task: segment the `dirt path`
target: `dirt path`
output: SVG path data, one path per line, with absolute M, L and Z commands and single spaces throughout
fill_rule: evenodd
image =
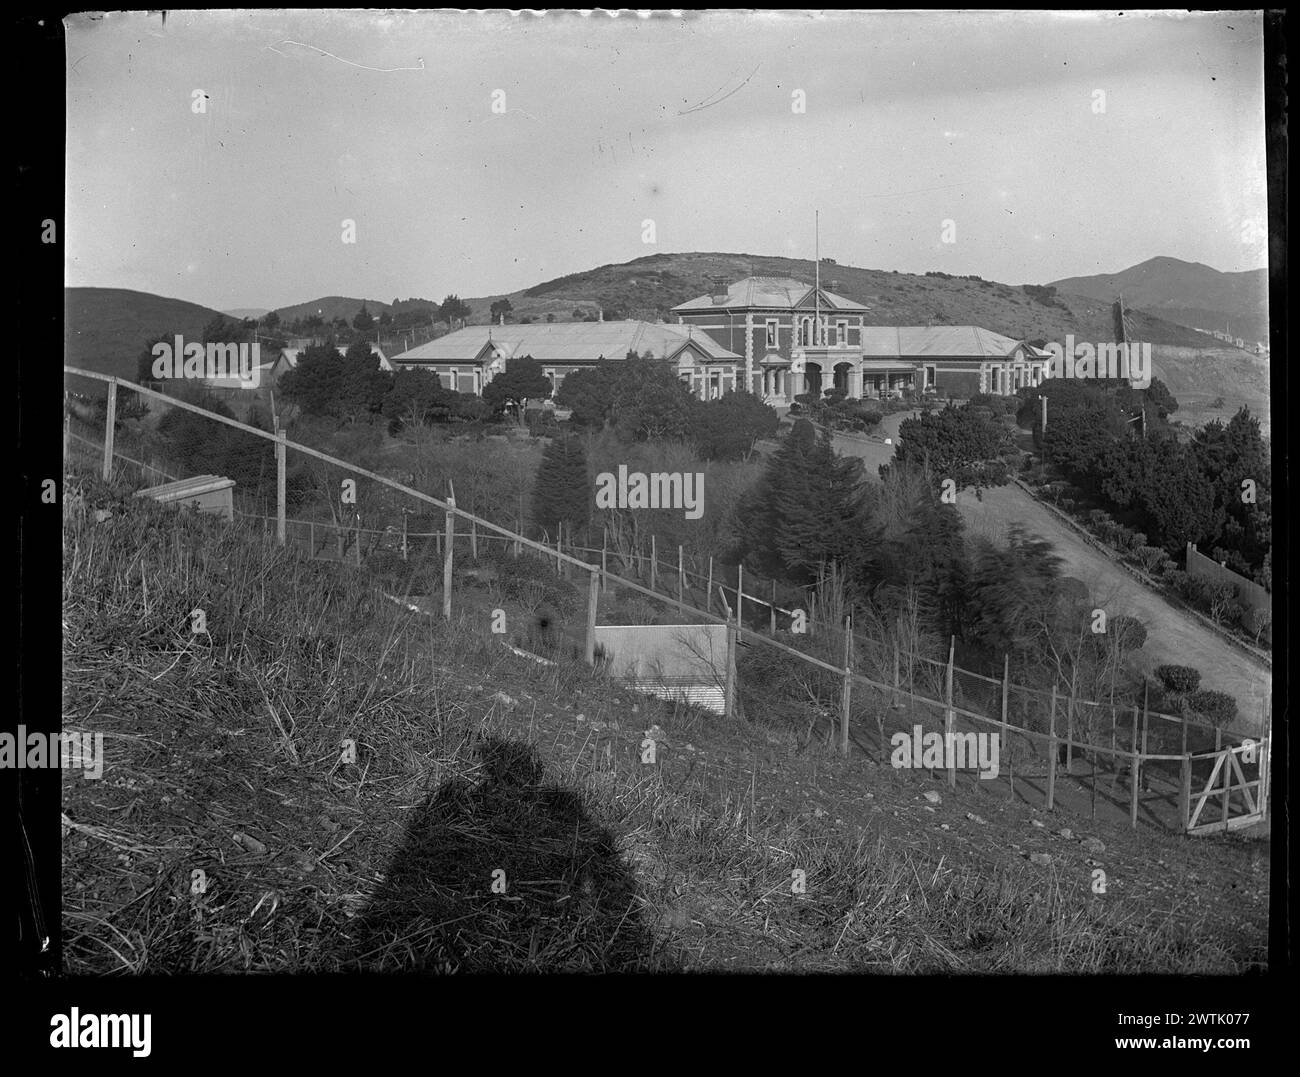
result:
M 1003 539 L 1010 524 L 1017 523 L 1052 543 L 1064 562 L 1062 573 L 1080 579 L 1111 617 L 1122 614 L 1138 617 L 1148 628 L 1148 641 L 1135 661 L 1144 673 L 1163 663 L 1193 666 L 1202 672 L 1202 687 L 1230 693 L 1238 701 L 1238 727 L 1259 730 L 1264 698 L 1271 690 L 1271 670 L 1229 644 L 1140 583 L 1098 551 L 1086 544 L 1068 527 L 1017 486 L 1009 485 L 984 491 L 980 501 L 972 490 L 962 491 L 957 500 L 969 533 Z M 838 452 L 863 458 L 869 475 L 876 477 L 876 469 L 892 456 L 893 446 L 839 436 L 834 441 Z M 880 435 L 897 440 L 898 426 L 909 416 L 902 413 L 887 416 L 880 426 Z

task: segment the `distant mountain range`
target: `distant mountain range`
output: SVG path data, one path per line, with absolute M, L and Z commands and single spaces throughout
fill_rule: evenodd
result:
M 941 273 L 916 275 L 821 262 L 822 285 L 871 308 L 870 320 L 879 325 L 975 324 L 1016 339 L 1063 340 L 1066 334 L 1096 342 L 1113 339 L 1111 300 L 1122 290 L 1138 340 L 1195 349 L 1222 348 L 1188 325 L 1212 328 L 1228 320 L 1244 336 L 1262 340 L 1264 328 L 1264 272 L 1227 274 L 1170 258 L 1156 258 L 1118 274 L 1064 279 L 1047 288 L 1023 287 Z M 508 297 L 513 307 L 512 319 L 553 317 L 560 322 L 603 310 L 606 318 L 668 319 L 673 306 L 709 291 L 711 276 L 732 281 L 748 275 L 790 277 L 811 282 L 816 271 L 812 261 L 759 255 L 693 252 L 655 255 L 572 274 L 508 294 L 465 298 L 473 310 L 470 323 L 487 323 L 491 302 Z M 141 347 L 153 333 L 178 333 L 195 338 L 218 311 L 189 302 L 123 289 L 67 288 L 65 362 L 131 379 Z M 413 298 L 392 303 L 354 297 L 330 296 L 278 309 L 283 327 L 297 318 L 318 313 L 329 322 L 341 316 L 350 322 L 364 302 L 370 313 L 435 310 L 435 300 Z M 256 307 L 227 313 L 250 316 Z
M 1178 324 L 1210 330 L 1230 330 L 1231 334 L 1251 342 L 1268 340 L 1268 275 L 1266 269 L 1225 273 L 1200 263 L 1191 263 L 1168 257 L 1156 257 L 1117 273 L 1065 278 L 1051 283 L 1060 291 L 1109 300 L 1122 293 L 1126 305 Z

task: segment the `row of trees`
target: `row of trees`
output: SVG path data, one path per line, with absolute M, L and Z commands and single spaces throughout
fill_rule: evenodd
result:
M 1021 411 L 1027 415 L 1039 407 L 1037 397 L 1047 395 L 1049 414 L 1046 436 L 1037 430 L 1045 459 L 1083 493 L 1083 497 L 1170 554 L 1180 553 L 1188 541 L 1213 551 L 1214 559 L 1227 561 L 1234 570 L 1264 582 L 1271 564 L 1271 451 L 1257 419 L 1244 407 L 1226 424 L 1215 419 L 1184 440 L 1164 420 L 1177 405 L 1157 379 L 1148 390 L 1098 388 L 1075 381 L 1055 379 L 1032 393 Z

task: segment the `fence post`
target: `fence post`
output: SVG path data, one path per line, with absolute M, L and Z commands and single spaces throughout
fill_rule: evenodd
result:
M 445 528 L 446 540 L 445 545 L 443 583 L 444 588 L 443 603 L 443 614 L 445 620 L 450 620 L 452 604 L 451 599 L 455 518 L 454 486 L 447 500 L 447 510 L 445 516 Z
M 736 630 L 729 618 L 726 627 L 726 662 L 724 694 L 724 715 L 728 718 L 732 717 L 734 704 L 735 678 Z
M 946 680 L 946 696 L 947 708 L 945 718 L 945 750 L 947 758 L 948 782 L 950 789 L 955 789 L 956 778 L 954 736 L 955 730 L 955 713 L 953 709 L 953 683 L 955 640 L 954 634 L 950 638 L 950 647 Z
M 608 585 L 607 554 L 607 547 L 603 541 L 601 553 L 601 563 L 602 589 L 607 591 Z
M 1066 722 L 1067 726 L 1066 735 L 1066 766 L 1067 776 L 1072 773 L 1073 753 L 1073 714 L 1075 706 L 1075 686 L 1072 684 L 1070 697 L 1067 702 L 1067 709 Z
M 706 613 L 711 614 L 711 600 L 713 577 L 713 557 L 710 556 L 708 562 L 706 593 Z
M 773 637 L 777 635 L 776 616 L 777 609 L 776 606 L 776 583 L 774 578 L 771 582 L 770 623 L 770 632 Z
M 1136 829 L 1138 812 L 1138 792 L 1139 772 L 1141 764 L 1138 734 L 1139 710 L 1135 703 L 1133 710 L 1131 741 L 1131 793 L 1130 814 L 1131 826 Z
M 111 377 L 108 384 L 104 454 L 102 469 L 102 477 L 105 482 L 111 479 L 116 413 L 117 377 Z
M 275 446 L 277 514 L 276 528 L 277 544 L 283 548 L 286 543 L 286 462 L 287 452 L 285 434 L 276 421 L 275 431 L 277 439 Z
M 849 750 L 849 722 L 851 705 L 852 665 L 852 618 L 850 614 L 845 620 L 844 663 L 844 681 L 841 705 L 841 754 L 847 757 Z
M 586 641 L 585 646 L 585 656 L 587 664 L 595 666 L 595 632 L 600 578 L 597 571 L 593 568 L 590 574 L 589 583 Z
M 309 559 L 314 559 L 315 555 L 314 528 L 314 521 L 309 521 Z
M 362 564 L 362 522 L 359 512 L 356 515 L 355 540 L 355 558 L 357 567 L 360 568 Z
M 737 636 L 738 640 L 743 639 L 743 622 L 742 618 L 743 602 L 743 563 L 738 565 L 738 574 L 737 595 L 736 612 Z
M 1180 821 L 1180 829 L 1184 831 L 1188 829 L 1190 805 L 1191 773 L 1191 759 L 1186 750 L 1186 745 L 1184 740 L 1184 748 L 1180 768 L 1180 790 L 1179 799 Z
M 474 562 L 478 561 L 477 535 L 476 532 L 476 521 L 471 519 L 470 539 L 471 543 L 471 555 Z
M 677 599 L 679 614 L 684 614 L 683 598 L 684 584 L 684 566 L 683 547 L 679 543 L 678 570 L 678 595 Z
M 650 590 L 657 590 L 656 579 L 657 581 L 657 552 L 656 537 L 652 532 L 651 541 L 650 580 Z
M 1055 726 L 1057 699 L 1057 688 L 1055 683 L 1052 685 L 1051 708 L 1049 714 L 1049 760 L 1047 795 L 1047 811 L 1054 811 L 1054 798 L 1056 774 L 1057 750 L 1055 731 Z
M 404 510 L 402 513 L 402 554 L 404 562 L 408 560 L 408 540 L 407 536 L 408 528 L 408 515 Z
M 1230 800 L 1231 798 L 1233 765 L 1235 757 L 1231 745 L 1226 750 L 1223 759 L 1224 782 L 1222 816 L 1222 823 L 1224 831 L 1228 831 L 1229 825 Z

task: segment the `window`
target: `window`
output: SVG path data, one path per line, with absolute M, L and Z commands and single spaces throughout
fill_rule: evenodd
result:
M 991 370 L 990 392 L 996 394 L 1001 394 L 1001 369 L 996 367 Z
M 459 392 L 459 372 L 457 368 L 452 368 L 450 371 L 450 382 L 449 387 L 452 392 Z
M 766 319 L 766 347 L 775 349 L 778 345 L 778 321 L 775 319 Z
M 809 317 L 803 317 L 800 323 L 800 344 L 803 346 L 811 346 L 812 342 L 812 319 Z
M 937 367 L 934 365 L 926 365 L 923 370 L 923 387 L 927 388 L 935 386 L 937 381 Z
M 846 346 L 848 343 L 848 321 L 841 319 L 836 322 L 836 341 L 837 345 Z

